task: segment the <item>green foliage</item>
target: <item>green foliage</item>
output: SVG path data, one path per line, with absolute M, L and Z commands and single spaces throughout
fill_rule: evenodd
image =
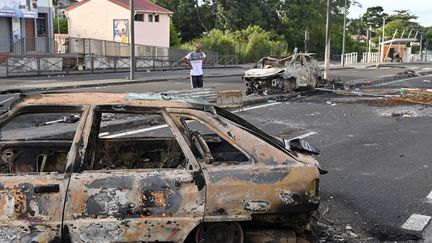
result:
M 371 7 L 367 8 L 366 12 L 361 18 L 361 19 L 366 25 L 370 25 L 374 28 L 377 28 L 381 26 L 383 21 L 383 18 L 386 17 L 387 19 L 388 15 L 389 14 L 384 13 L 384 9 L 380 6 L 374 6 L 376 7 Z
M 216 29 L 211 30 L 208 35 L 203 36 L 181 46 L 184 48 L 193 49 L 194 44 L 198 42 L 203 44 L 204 50 L 217 52 L 222 55 L 235 55 L 239 56 L 242 62 L 255 62 L 264 56 L 286 56 L 288 53 L 285 42 L 279 39 L 274 40 L 270 38 L 274 35 L 272 33 L 264 30 L 258 26 L 249 26 L 247 28 L 233 32 Z
M 55 17 L 54 20 L 53 24 L 54 26 L 54 32 L 55 34 L 59 33 L 59 26 L 60 28 L 60 33 L 63 34 L 67 34 L 68 32 L 68 25 L 67 18 L 63 18 Z
M 170 22 L 170 46 L 172 47 L 176 47 L 181 45 L 181 38 L 180 33 L 176 31 L 175 27 L 172 20 Z

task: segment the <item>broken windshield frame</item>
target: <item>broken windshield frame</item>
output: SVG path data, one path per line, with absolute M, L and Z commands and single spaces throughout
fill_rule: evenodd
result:
M 215 106 L 216 113 L 221 116 L 238 125 L 242 127 L 253 134 L 261 139 L 266 142 L 283 151 L 291 156 L 295 158 L 296 156 L 291 152 L 286 149 L 283 142 L 274 137 L 271 136 L 263 132 L 259 129 L 250 123 L 240 117 L 233 114 L 221 108 Z

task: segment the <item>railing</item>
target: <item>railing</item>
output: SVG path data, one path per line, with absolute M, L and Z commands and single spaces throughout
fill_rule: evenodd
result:
M 357 52 L 353 52 L 351 53 L 346 53 L 345 55 L 345 59 L 344 57 L 345 64 L 350 64 L 357 63 L 358 61 L 358 54 Z
M 12 77 L 14 76 L 37 75 L 58 75 L 84 73 L 126 72 L 130 69 L 130 57 L 104 56 L 98 56 L 90 55 L 86 56 L 78 55 L 73 55 L 59 54 L 57 55 L 45 55 L 18 57 L 12 56 L 7 58 L 2 68 L 0 65 L 0 76 Z M 162 56 L 155 58 L 151 57 L 136 57 L 135 64 L 136 62 L 135 71 L 144 71 L 188 69 L 181 59 L 172 59 L 168 56 Z M 222 56 L 218 59 L 212 57 L 204 66 L 209 67 L 220 65 L 230 65 L 237 64 L 238 56 Z
M 379 52 L 364 52 L 362 56 L 362 63 L 379 63 L 381 59 L 381 53 Z

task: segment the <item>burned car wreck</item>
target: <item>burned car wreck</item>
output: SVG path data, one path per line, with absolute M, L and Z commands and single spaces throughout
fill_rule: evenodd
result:
M 289 141 L 269 136 L 238 116 L 212 105 L 176 100 L 175 98 L 148 94 L 58 93 L 24 97 L 16 102 L 0 118 L 1 137 L 0 142 L 0 242 L 48 242 L 52 241 L 83 242 L 255 242 L 280 242 L 303 241 L 310 231 L 312 219 L 319 205 L 319 165 L 314 155 L 319 152 L 316 148 L 298 139 Z
M 270 57 L 264 57 L 257 62 L 253 67 L 245 72 L 242 78 L 246 81 L 247 90 L 246 91 L 246 95 L 256 94 L 259 95 L 266 95 L 290 92 L 302 88 L 308 88 L 315 87 L 322 81 L 323 75 L 316 61 L 311 54 L 303 53 L 298 53 L 291 56 L 279 59 Z

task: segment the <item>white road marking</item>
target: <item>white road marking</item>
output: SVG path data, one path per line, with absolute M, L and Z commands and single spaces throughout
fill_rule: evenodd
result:
M 428 194 L 427 199 L 432 200 L 432 191 Z
M 165 124 L 163 125 L 162 125 L 146 128 L 129 131 L 121 133 L 118 133 L 110 135 L 105 135 L 105 136 L 100 134 L 100 137 L 107 138 L 114 138 L 126 136 L 134 134 L 136 134 L 149 131 L 156 130 L 169 127 Z
M 116 138 L 131 135 L 146 132 L 159 129 L 166 128 L 169 126 L 165 124 L 163 125 L 162 125 L 146 128 L 129 131 L 124 132 L 120 133 L 116 133 L 111 135 L 110 136 L 108 132 L 101 133 L 100 132 L 99 137 L 104 138 Z M 270 106 L 278 104 L 281 104 L 281 102 L 276 102 L 274 103 L 270 103 L 262 105 L 245 108 L 243 110 L 244 111 L 256 109 Z M 242 112 L 241 111 L 241 110 L 237 110 L 232 113 Z M 314 134 L 306 135 L 301 135 L 306 137 Z
M 305 134 L 292 138 L 293 139 L 297 139 L 295 138 L 303 139 L 310 136 L 317 134 L 317 132 L 310 132 Z
M 383 86 L 390 84 L 403 82 L 416 79 L 418 79 L 421 77 L 412 77 L 414 78 L 410 78 L 399 80 L 397 80 L 389 82 L 378 84 L 370 86 L 370 87 L 374 87 Z M 432 77 L 431 75 L 426 75 L 428 76 L 424 76 L 423 78 L 428 77 Z
M 431 218 L 430 216 L 416 214 L 412 214 L 402 226 L 401 228 L 414 231 L 423 231 L 423 230 L 429 222 Z
M 11 97 L 2 101 L 0 101 L 0 104 L 2 104 L 7 102 L 15 98 L 16 97 Z
M 234 113 L 239 113 L 237 112 L 252 110 L 266 107 L 274 105 L 281 104 L 281 102 L 276 102 L 272 103 L 269 103 L 261 105 L 244 108 L 243 110 L 236 110 L 232 112 Z

